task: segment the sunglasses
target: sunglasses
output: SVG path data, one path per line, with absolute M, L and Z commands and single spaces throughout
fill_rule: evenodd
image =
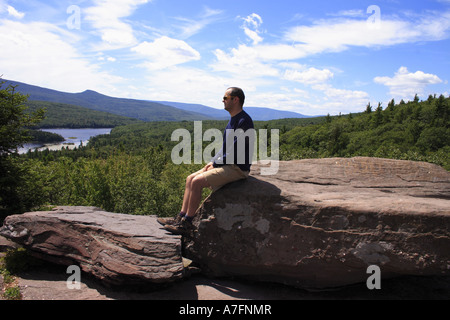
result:
M 226 101 L 231 98 L 234 98 L 236 96 L 227 96 L 229 97 L 225 96 L 223 97 L 223 101 Z

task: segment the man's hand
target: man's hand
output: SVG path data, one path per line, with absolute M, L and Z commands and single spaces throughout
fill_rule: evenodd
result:
M 205 172 L 213 168 L 213 162 L 211 162 L 207 164 L 203 169 L 204 173 Z

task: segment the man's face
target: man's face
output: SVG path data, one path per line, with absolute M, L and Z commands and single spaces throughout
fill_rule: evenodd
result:
M 224 95 L 223 100 L 225 110 L 229 111 L 234 109 L 237 104 L 238 100 L 238 98 L 230 95 L 231 91 L 232 90 L 227 90 Z

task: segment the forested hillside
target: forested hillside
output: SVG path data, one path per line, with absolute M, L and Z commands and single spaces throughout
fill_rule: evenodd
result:
M 61 103 L 50 102 L 46 101 L 28 101 L 26 104 L 28 108 L 28 112 L 34 112 L 39 109 L 45 109 L 46 111 L 44 120 L 34 126 L 33 128 L 108 128 L 140 122 L 139 120 L 132 118 L 117 115 L 110 113 L 88 109 L 83 107 Z
M 286 160 L 301 158 L 367 156 L 426 161 L 438 164 L 450 171 L 450 99 L 442 95 L 437 98 L 430 96 L 427 100 L 420 102 L 417 95 L 413 101 L 406 103 L 402 101 L 396 105 L 393 99 L 384 111 L 380 105 L 374 111 L 369 104 L 363 114 L 335 117 L 327 117 L 325 123 L 309 126 L 298 126 L 282 135 L 280 146 L 281 158 Z

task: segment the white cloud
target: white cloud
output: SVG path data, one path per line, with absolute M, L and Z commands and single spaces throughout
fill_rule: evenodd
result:
M 426 86 L 441 83 L 443 82 L 438 76 L 421 71 L 417 71 L 414 73 L 409 72 L 407 68 L 402 66 L 398 70 L 393 77 L 384 76 L 380 77 L 375 77 L 373 82 L 387 86 L 390 90 L 390 95 L 396 98 L 401 99 L 406 99 L 410 100 L 417 94 L 422 95 Z
M 137 43 L 132 26 L 122 21 L 122 19 L 131 15 L 138 6 L 149 2 L 149 0 L 122 0 L 118 1 L 98 0 L 94 0 L 95 6 L 89 7 L 83 10 L 86 20 L 92 22 L 93 27 L 99 31 L 102 39 L 111 49 L 125 47 L 133 45 Z
M 333 77 L 333 73 L 327 69 L 320 70 L 313 67 L 308 68 L 300 70 L 291 69 L 287 69 L 284 74 L 284 79 L 292 81 L 296 81 L 305 84 L 310 84 L 308 85 L 319 83 L 323 83 L 327 81 Z
M 251 78 L 269 76 L 279 76 L 279 70 L 275 67 L 263 61 L 265 60 L 261 58 L 260 54 L 254 47 L 250 47 L 246 45 L 241 45 L 236 49 L 233 48 L 229 55 L 222 50 L 218 49 L 214 51 L 217 61 L 211 66 L 213 70 L 226 72 L 246 78 Z
M 15 18 L 22 19 L 25 15 L 26 14 L 18 11 L 13 7 L 9 5 L 7 7 L 8 14 L 13 17 Z
M 185 42 L 181 40 L 174 39 L 164 36 L 157 39 L 153 42 L 149 42 L 145 41 L 137 46 L 131 49 L 131 51 L 138 53 L 147 60 L 144 64 L 146 67 L 152 70 L 164 69 L 165 68 L 200 59 L 200 53 L 194 49 Z
M 340 99 L 344 101 L 346 101 L 352 99 L 360 100 L 363 99 L 366 103 L 369 96 L 366 92 L 358 90 L 338 89 L 333 87 L 329 85 L 319 85 L 314 87 L 315 89 L 323 91 L 325 93 L 326 97 L 333 99 Z
M 217 20 L 220 15 L 221 15 L 222 11 L 220 10 L 216 10 L 205 7 L 203 11 L 196 19 L 192 19 L 181 17 L 174 18 L 177 20 L 182 22 L 181 26 L 177 27 L 182 31 L 179 34 L 179 38 L 186 39 L 198 33 L 210 24 Z
M 359 17 L 357 18 L 367 17 L 366 13 L 363 10 L 359 9 L 352 9 L 348 10 L 342 10 L 338 12 L 335 14 L 328 14 L 331 16 L 337 16 L 354 17 Z
M 364 106 L 370 101 L 370 97 L 368 93 L 364 91 L 359 90 L 355 90 L 343 89 L 336 88 L 329 84 L 317 84 L 312 86 L 313 89 L 320 92 L 320 99 L 316 102 L 320 102 L 314 106 L 314 109 L 319 110 L 323 113 L 337 114 L 341 112 L 343 113 L 356 112 L 363 111 Z
M 0 43 L 2 43 L 2 51 L 0 58 L 1 73 L 5 79 L 15 80 L 63 91 L 75 92 L 90 89 L 101 91 L 111 90 L 114 84 L 122 80 L 119 76 L 112 76 L 105 72 L 101 71 L 99 66 L 92 63 L 79 54 L 74 46 L 78 39 L 74 38 L 72 34 L 66 30 L 58 27 L 53 24 L 36 22 L 26 24 L 17 21 L 3 20 L 0 24 Z M 69 43 L 74 41 L 74 45 Z
M 247 36 L 252 40 L 254 45 L 256 45 L 262 41 L 263 41 L 263 38 L 259 35 L 260 33 L 259 27 L 262 25 L 263 21 L 261 17 L 257 14 L 253 13 L 245 18 L 241 18 L 245 21 L 241 27 L 244 31 Z
M 145 80 L 140 83 L 140 90 L 136 93 L 141 95 L 136 97 L 144 99 L 178 101 L 188 103 L 201 103 L 212 107 L 223 108 L 222 98 L 226 88 L 234 84 L 229 82 L 230 80 L 219 75 L 215 75 L 203 70 L 195 68 L 182 66 L 172 66 L 174 67 L 160 70 L 155 70 L 147 76 Z
M 339 19 L 323 20 L 312 26 L 300 26 L 294 27 L 288 30 L 285 35 L 285 40 L 294 43 L 292 47 L 297 51 L 297 57 L 299 58 L 318 53 L 325 52 L 338 52 L 346 50 L 353 46 L 369 47 L 386 46 L 410 42 L 439 40 L 448 37 L 450 29 L 450 12 L 437 13 L 435 12 L 428 16 L 416 17 L 413 22 L 386 17 L 382 15 L 382 19 L 379 24 L 379 28 L 374 28 L 367 20 L 345 19 Z

